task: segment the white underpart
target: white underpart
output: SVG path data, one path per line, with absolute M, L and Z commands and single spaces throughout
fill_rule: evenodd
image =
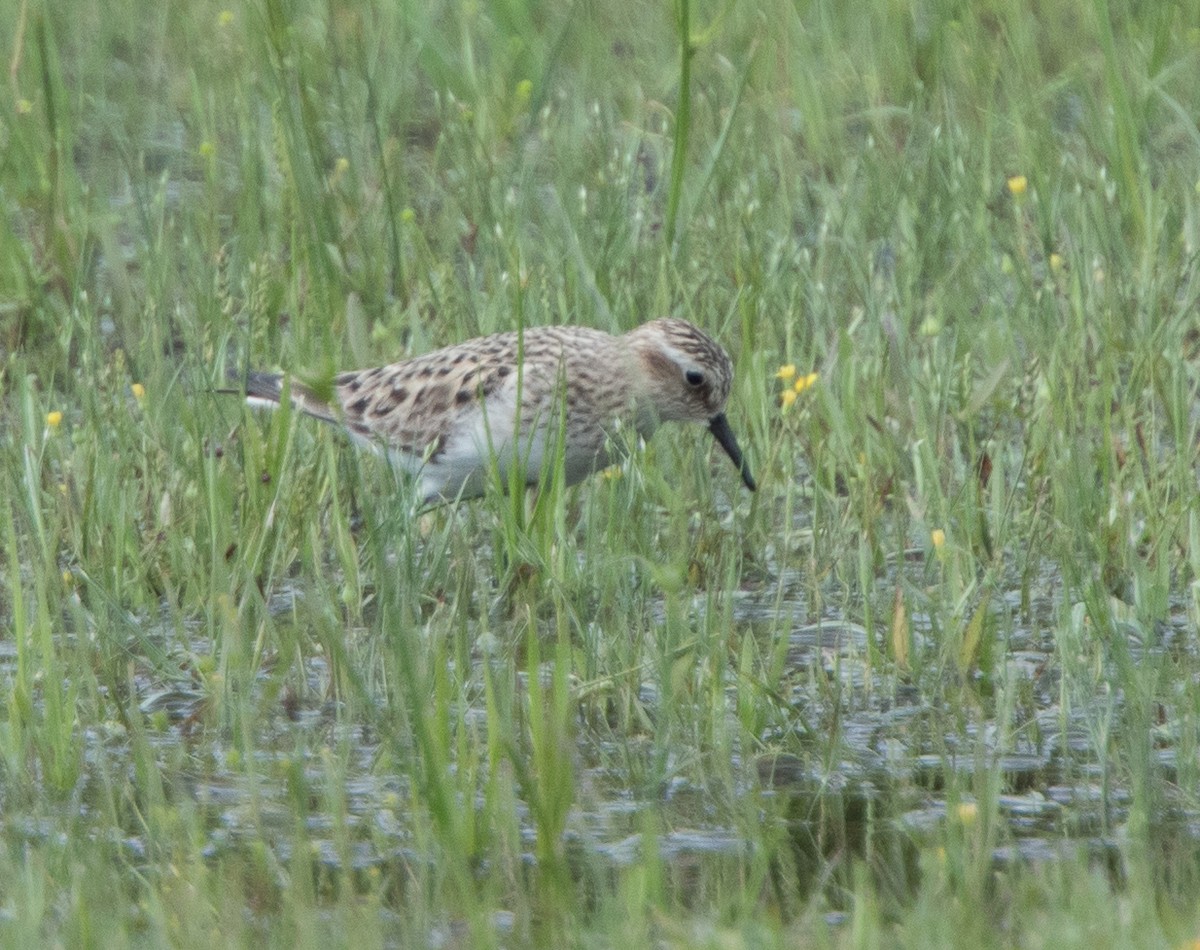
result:
M 506 485 L 513 463 L 521 466 L 523 483 L 537 480 L 546 458 L 547 426 L 539 421 L 530 432 L 524 432 L 522 443 L 518 447 L 514 424 L 516 417 L 515 384 L 492 395 L 486 405 L 472 404 L 457 416 L 436 457 L 428 460 L 416 458 L 412 453 L 391 451 L 393 462 L 405 470 L 418 476 L 418 493 L 424 500 L 451 499 L 457 496 L 472 497 L 483 493 L 494 457 L 501 483 Z

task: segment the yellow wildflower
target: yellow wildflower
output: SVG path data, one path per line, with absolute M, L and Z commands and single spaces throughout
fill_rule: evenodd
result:
M 1063 257 L 1057 253 L 1051 253 L 1049 256 L 1048 261 L 1051 272 L 1056 273 L 1060 272 L 1065 267 Z
M 791 389 L 787 389 L 780 393 L 780 397 L 781 407 L 786 410 L 789 407 L 796 401 L 797 395 L 795 391 Z
M 531 80 L 527 79 L 522 79 L 517 83 L 515 91 L 516 103 L 519 109 L 523 109 L 527 107 L 531 99 L 533 84 Z
M 1022 175 L 1015 175 L 1008 178 L 1006 183 L 1009 191 L 1014 198 L 1020 198 L 1025 194 L 1028 188 L 1028 181 L 1026 176 Z
M 789 384 L 791 380 L 795 378 L 797 371 L 794 364 L 788 364 L 780 366 L 775 375 L 775 377 Z
M 211 140 L 203 140 L 198 147 L 198 153 L 203 158 L 212 158 L 216 152 L 216 146 Z
M 60 426 L 63 419 L 63 412 L 56 410 L 47 413 L 46 418 L 46 423 L 49 428 L 56 429 Z
M 797 379 L 794 384 L 793 389 L 796 394 L 801 394 L 813 386 L 819 379 L 819 373 L 815 372 L 811 372 Z
M 226 28 L 230 26 L 234 23 L 235 17 L 233 11 L 228 9 L 220 11 L 218 18 L 218 26 L 222 28 Z
M 931 542 L 935 550 L 940 552 L 944 546 L 945 542 L 945 531 L 939 528 L 931 530 Z
M 145 396 L 145 387 L 140 383 L 135 382 L 131 384 L 130 389 L 133 396 L 140 402 Z
M 345 156 L 341 156 L 336 159 L 333 169 L 328 178 L 328 183 L 330 188 L 336 187 L 343 179 L 350 166 L 349 160 Z
M 978 816 L 978 805 L 973 802 L 962 802 L 955 808 L 955 816 L 960 823 L 964 825 L 970 825 L 974 823 Z

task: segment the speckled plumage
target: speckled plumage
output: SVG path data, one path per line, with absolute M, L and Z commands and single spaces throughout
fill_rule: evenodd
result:
M 647 438 L 663 420 L 705 422 L 738 468 L 747 487 L 756 487 L 723 412 L 732 381 L 732 364 L 727 353 L 705 333 L 686 321 L 663 317 L 619 336 L 584 327 L 564 326 L 540 327 L 482 337 L 383 367 L 342 373 L 333 378 L 332 401 L 321 400 L 311 388 L 293 380 L 287 390 L 294 405 L 305 413 L 345 427 L 356 440 L 387 452 L 394 464 L 417 477 L 419 493 L 427 502 L 482 495 L 493 456 L 504 480 L 514 459 L 524 468 L 524 483 L 535 484 L 565 417 L 564 469 L 570 485 L 611 462 L 614 433 L 625 424 Z M 252 404 L 278 404 L 284 388 L 282 375 L 251 371 L 244 379 L 245 395 Z

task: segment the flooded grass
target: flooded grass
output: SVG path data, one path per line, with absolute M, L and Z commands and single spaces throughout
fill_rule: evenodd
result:
M 257 3 L 165 6 L 83 0 L 63 9 L 29 0 L 0 22 L 13 88 L 0 102 L 0 685 L 0 941 L 19 946 L 1191 946 L 1200 935 L 1199 498 L 1197 475 L 1200 17 L 1190 6 L 1004 2 L 955 11 L 891 4 L 582 6 Z M 230 368 L 282 368 L 315 379 L 518 325 L 571 322 L 621 330 L 668 312 L 689 318 L 724 342 L 737 364 L 729 415 L 761 486 L 752 496 L 702 434 L 667 427 L 620 466 L 567 491 L 552 479 L 531 494 L 421 511 L 408 484 L 326 428 L 287 411 L 263 417 L 216 393 Z

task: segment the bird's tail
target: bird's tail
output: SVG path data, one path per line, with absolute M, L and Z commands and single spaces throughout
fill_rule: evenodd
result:
M 276 409 L 284 398 L 285 377 L 281 374 L 253 370 L 240 372 L 235 369 L 228 372 L 228 380 L 236 386 L 218 389 L 217 393 L 241 396 L 249 405 Z M 287 379 L 288 396 L 292 405 L 301 412 L 323 421 L 334 423 L 338 421 L 329 403 L 319 399 L 309 387 L 293 379 Z

